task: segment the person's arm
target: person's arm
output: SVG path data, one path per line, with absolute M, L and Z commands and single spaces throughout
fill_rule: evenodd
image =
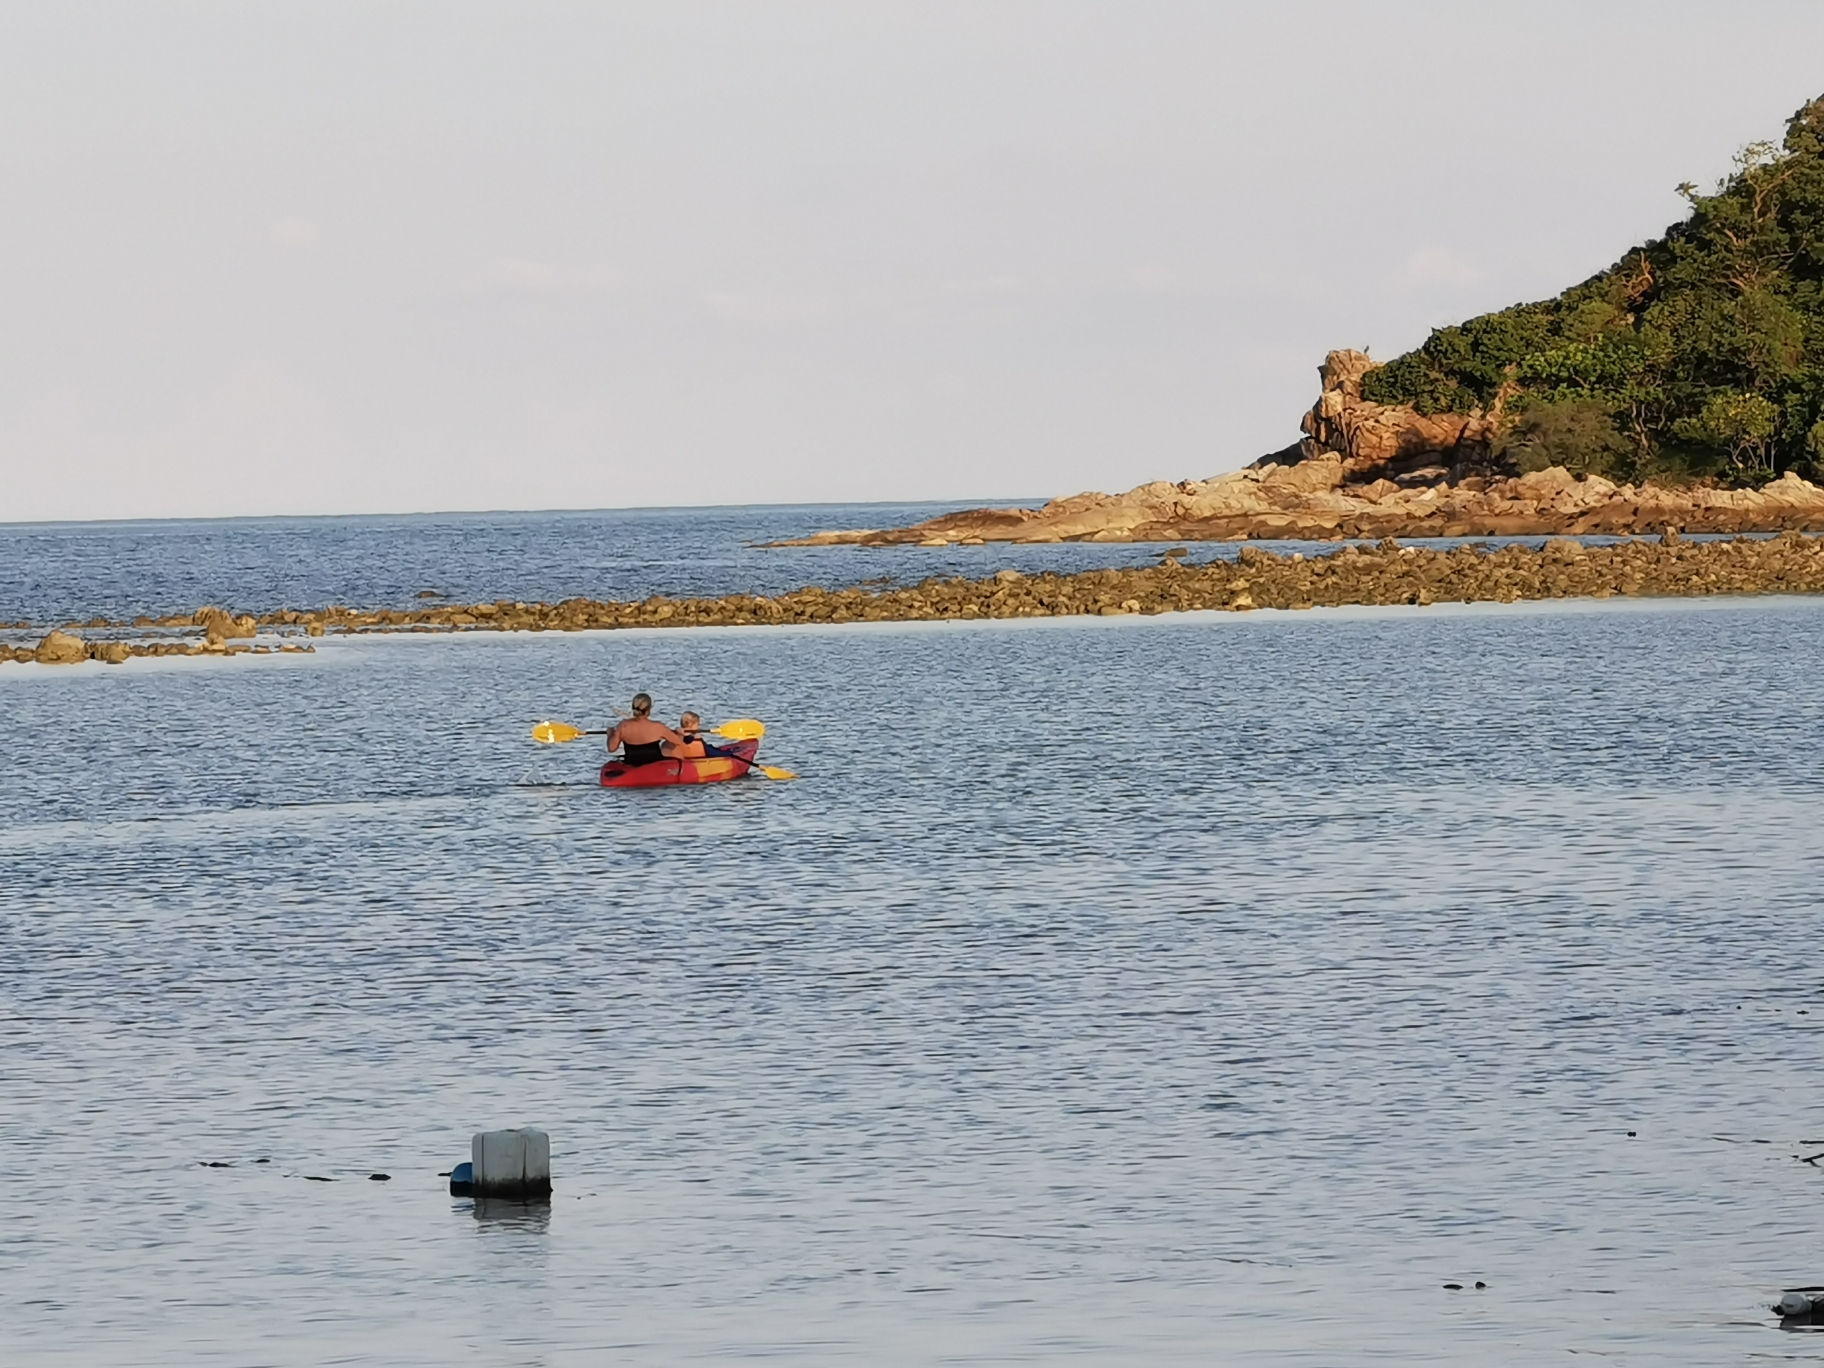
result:
M 620 738 L 621 726 L 618 722 L 609 732 L 606 739 L 606 748 L 608 752 L 612 752 L 620 748 L 621 742 Z

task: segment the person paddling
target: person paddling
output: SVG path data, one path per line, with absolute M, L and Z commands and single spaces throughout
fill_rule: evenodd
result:
M 622 750 L 624 765 L 630 768 L 658 762 L 664 759 L 667 744 L 680 745 L 686 740 L 681 734 L 651 718 L 652 698 L 642 691 L 635 695 L 631 702 L 632 716 L 616 725 L 608 734 L 606 744 L 608 751 Z

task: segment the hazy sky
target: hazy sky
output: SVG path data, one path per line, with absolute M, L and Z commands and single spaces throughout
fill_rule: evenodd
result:
M 1292 440 L 1327 348 L 1366 345 L 1385 358 L 1419 342 L 1430 325 L 1557 291 L 1679 217 L 1678 181 L 1713 182 L 1743 142 L 1778 135 L 1792 109 L 1824 90 L 1824 3 L 1163 3 L 888 3 L 455 3 L 11 3 L 0 13 L 0 520 L 1048 495 L 1223 472 Z

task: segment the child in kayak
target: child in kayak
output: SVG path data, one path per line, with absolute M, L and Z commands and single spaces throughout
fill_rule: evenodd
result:
M 683 737 L 682 743 L 666 743 L 663 751 L 667 758 L 678 759 L 706 758 L 710 752 L 702 738 L 702 721 L 699 714 L 687 710 L 681 715 L 679 729 Z
M 685 741 L 684 736 L 651 718 L 652 698 L 642 691 L 635 695 L 631 702 L 632 716 L 616 725 L 608 734 L 606 743 L 607 751 L 622 750 L 624 764 L 630 768 L 657 762 L 665 758 L 667 745 L 682 745 Z

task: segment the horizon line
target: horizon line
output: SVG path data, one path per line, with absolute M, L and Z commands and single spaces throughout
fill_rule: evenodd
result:
M 1038 507 L 1048 499 L 1002 498 L 979 498 L 972 501 L 947 499 L 785 501 L 774 503 L 741 503 L 525 508 L 456 509 L 327 513 L 280 513 L 61 518 L 0 521 L 0 532 L 34 528 L 121 526 L 152 523 L 163 524 L 407 518 L 443 518 L 615 513 L 697 513 L 745 509 L 916 507 L 955 505 L 965 508 L 1006 506 Z

